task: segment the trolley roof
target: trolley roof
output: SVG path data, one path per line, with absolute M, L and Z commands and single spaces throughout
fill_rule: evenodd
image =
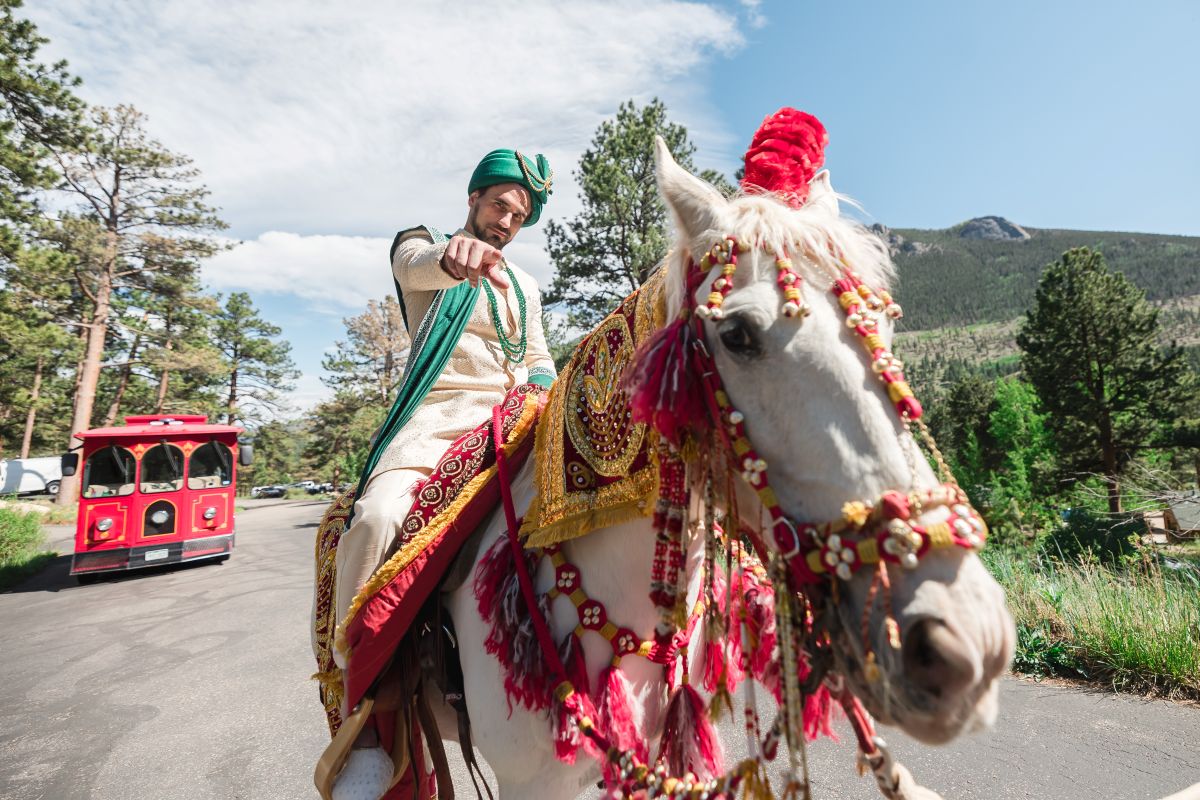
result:
M 77 433 L 76 437 L 82 439 L 112 438 L 116 437 L 131 438 L 143 437 L 156 439 L 166 436 L 191 435 L 209 435 L 223 433 L 240 434 L 244 429 L 239 426 L 216 424 L 207 424 L 207 417 L 203 415 L 175 414 L 163 414 L 161 415 L 134 415 L 124 417 L 125 425 L 93 429 Z

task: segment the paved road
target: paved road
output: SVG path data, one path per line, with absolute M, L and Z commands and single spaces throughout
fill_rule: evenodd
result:
M 241 513 L 237 549 L 228 563 L 155 571 L 82 587 L 67 576 L 65 557 L 25 585 L 0 596 L 0 798 L 7 800 L 228 800 L 232 798 L 314 798 L 310 767 L 325 744 L 324 721 L 309 676 L 313 669 L 307 639 L 312 541 L 322 503 L 263 501 Z M 922 782 L 949 798 L 1092 800 L 1098 797 L 1138 800 L 1161 797 L 1200 780 L 1200 709 L 1008 679 L 1003 686 L 1002 717 L 995 731 L 935 751 L 886 732 L 899 756 Z M 871 783 L 853 772 L 853 751 L 848 735 L 842 744 L 819 742 L 809 751 L 817 798 L 878 798 Z M 69 531 L 61 528 L 54 537 L 69 541 Z

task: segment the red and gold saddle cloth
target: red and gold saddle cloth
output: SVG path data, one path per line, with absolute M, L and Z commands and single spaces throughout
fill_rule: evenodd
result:
M 314 619 L 320 693 L 332 735 L 343 724 L 339 709 L 343 697 L 348 697 L 347 707 L 354 708 L 388 663 L 422 605 L 431 594 L 467 538 L 499 502 L 491 419 L 456 440 L 441 458 L 429 478 L 421 484 L 390 557 L 357 594 L 344 620 L 335 619 L 336 549 L 354 504 L 353 490 L 337 498 L 323 516 L 316 537 L 317 586 Z M 502 438 L 506 457 L 514 470 L 520 467 L 534 445 L 532 431 L 546 399 L 545 391 L 535 384 L 524 384 L 511 390 L 501 405 Z M 340 670 L 333 660 L 334 646 L 346 654 L 347 670 Z
M 582 536 L 596 529 L 616 525 L 652 514 L 658 491 L 658 470 L 651 433 L 645 424 L 632 422 L 628 399 L 622 386 L 622 378 L 638 347 L 664 322 L 665 308 L 663 293 L 665 270 L 660 270 L 628 298 L 579 344 L 569 364 L 560 373 L 550 391 L 547 407 L 537 430 L 536 496 L 523 521 L 521 532 L 527 547 L 542 547 Z

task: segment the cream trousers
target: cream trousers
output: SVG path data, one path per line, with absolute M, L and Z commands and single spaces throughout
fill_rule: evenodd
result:
M 429 475 L 431 470 L 424 468 L 403 468 L 389 470 L 375 474 L 369 481 L 362 496 L 356 500 L 351 526 L 342 535 L 338 543 L 335 565 L 336 571 L 335 609 L 339 623 L 343 620 L 355 596 L 383 561 L 413 503 L 412 493 L 417 483 Z M 335 647 L 334 659 L 338 666 L 345 668 L 344 657 Z

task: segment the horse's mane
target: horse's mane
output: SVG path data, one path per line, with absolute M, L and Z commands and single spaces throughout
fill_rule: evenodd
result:
M 839 215 L 832 190 L 826 190 L 825 202 L 810 202 L 796 210 L 773 195 L 738 194 L 724 202 L 714 190 L 714 200 L 718 207 L 718 224 L 723 227 L 706 230 L 693 241 L 681 241 L 678 232 L 665 267 L 670 273 L 667 283 L 667 319 L 674 319 L 682 305 L 684 282 L 681 277 L 689 259 L 697 259 L 723 237 L 729 235 L 763 248 L 769 253 L 788 253 L 793 261 L 795 271 L 811 284 L 809 289 L 827 290 L 842 267 L 834 253 L 839 253 L 864 282 L 876 289 L 889 287 L 895 276 L 895 269 L 882 239 L 855 220 Z M 775 270 L 772 258 L 763 258 L 759 260 L 759 270 Z

